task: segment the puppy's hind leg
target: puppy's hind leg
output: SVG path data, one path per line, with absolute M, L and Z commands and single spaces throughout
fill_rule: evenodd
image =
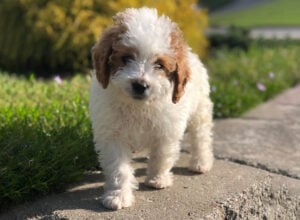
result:
M 102 197 L 102 203 L 106 208 L 115 210 L 130 206 L 133 204 L 134 200 L 133 192 L 137 187 L 136 181 L 133 175 L 134 171 L 130 164 L 131 160 L 131 154 L 130 150 L 120 144 L 116 142 L 111 141 L 104 146 L 100 151 L 100 159 L 103 170 L 105 177 L 104 194 Z
M 159 189 L 165 188 L 171 186 L 173 182 L 173 175 L 170 171 L 178 158 L 180 149 L 179 147 L 179 143 L 174 143 L 172 144 L 168 144 L 155 148 L 152 149 L 150 155 L 150 159 L 148 165 L 148 174 L 145 183 L 146 185 L 154 188 Z
M 212 118 L 212 104 L 209 102 L 205 109 L 202 109 L 198 111 L 191 120 L 188 129 L 190 140 L 191 148 L 190 150 L 191 156 L 189 169 L 194 172 L 199 173 L 204 173 L 209 171 L 212 167 L 214 159 L 212 148 L 212 129 L 213 125 Z

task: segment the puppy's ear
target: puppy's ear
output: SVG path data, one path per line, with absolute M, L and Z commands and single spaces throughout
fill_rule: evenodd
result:
M 174 86 L 172 98 L 173 103 L 177 103 L 180 99 L 182 96 L 184 92 L 184 88 L 190 76 L 190 69 L 188 65 L 187 50 L 187 46 L 185 42 L 184 41 L 182 33 L 177 26 L 176 26 L 171 34 L 171 47 L 173 50 L 175 54 L 176 64 L 176 69 L 174 73 Z
M 124 27 L 121 25 L 117 25 L 105 30 L 102 34 L 100 40 L 96 43 L 92 49 L 92 53 L 93 65 L 96 72 L 96 76 L 98 80 L 102 85 L 104 89 L 107 88 L 109 81 L 110 75 L 110 71 L 109 58 L 113 51 L 113 44 L 118 41 L 119 37 L 120 34 L 124 32 Z

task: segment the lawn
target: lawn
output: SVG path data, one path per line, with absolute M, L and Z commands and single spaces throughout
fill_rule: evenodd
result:
M 61 190 L 69 183 L 78 180 L 85 169 L 94 169 L 97 164 L 92 141 L 91 127 L 88 115 L 88 95 L 90 79 L 86 75 L 77 76 L 71 79 L 60 80 L 60 78 L 46 80 L 39 80 L 32 76 L 27 78 L 15 76 L 4 72 L 0 72 L 0 148 L 0 207 L 4 208 L 9 205 L 29 200 L 56 190 Z M 300 56 L 300 46 L 290 45 L 282 47 L 265 47 L 252 45 L 247 52 L 240 50 L 233 51 L 221 50 L 205 61 L 209 71 L 211 86 L 211 96 L 214 102 L 214 114 L 215 118 L 234 117 L 238 116 L 250 108 L 272 97 L 276 94 L 300 82 L 300 64 L 297 60 Z
M 233 25 L 242 27 L 265 26 L 300 26 L 300 0 L 270 0 L 270 1 L 253 7 L 236 12 L 229 13 L 221 15 L 217 15 L 210 17 L 210 21 L 211 25 L 215 25 L 219 26 L 226 25 L 224 26 Z
M 60 83 L 59 79 L 47 81 L 36 80 L 34 77 L 27 78 L 11 76 L 5 73 L 0 73 L 0 81 L 1 85 L 0 92 L 0 145 L 1 149 L 0 154 L 0 209 L 11 203 L 17 203 L 25 200 L 29 200 L 38 195 L 42 195 L 50 192 L 54 190 L 61 190 L 68 183 L 78 180 L 85 169 L 90 169 L 96 165 L 95 155 L 93 149 L 87 108 L 88 90 L 89 82 L 87 78 L 80 76 L 67 81 Z
M 300 64 L 297 60 L 300 55 L 300 47 L 297 43 L 282 45 L 278 47 L 271 44 L 267 46 L 260 44 L 250 46 L 249 51 L 239 50 L 226 51 L 226 49 L 217 51 L 214 57 L 209 59 L 206 63 L 210 73 L 210 81 L 212 90 L 211 94 L 214 104 L 214 114 L 215 118 L 237 117 L 246 111 L 260 103 L 264 102 L 285 89 L 291 87 L 300 82 Z

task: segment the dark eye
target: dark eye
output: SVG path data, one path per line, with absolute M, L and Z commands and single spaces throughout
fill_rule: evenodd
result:
M 159 61 L 156 61 L 154 64 L 154 68 L 160 70 L 160 69 L 164 69 L 164 65 Z
M 126 64 L 135 59 L 134 58 L 132 55 L 125 55 L 121 57 L 123 63 Z

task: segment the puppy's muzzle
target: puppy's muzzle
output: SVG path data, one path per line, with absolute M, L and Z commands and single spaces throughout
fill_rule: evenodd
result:
M 144 81 L 142 80 L 137 80 L 139 81 L 134 81 L 131 83 L 132 91 L 132 95 L 134 99 L 143 99 L 147 97 L 148 95 L 150 86 Z

